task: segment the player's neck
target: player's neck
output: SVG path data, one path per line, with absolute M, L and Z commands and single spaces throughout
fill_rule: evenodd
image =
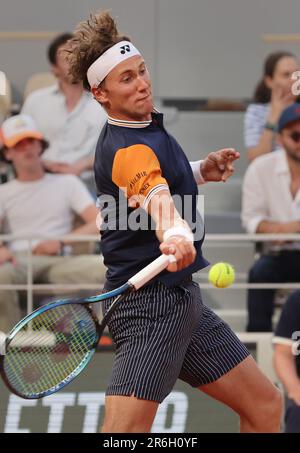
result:
M 108 116 L 112 118 L 112 119 L 125 121 L 132 122 L 138 122 L 151 121 L 152 118 L 151 113 L 140 114 L 136 113 L 129 113 L 131 114 L 126 113 L 111 111 L 108 108 L 107 111 Z

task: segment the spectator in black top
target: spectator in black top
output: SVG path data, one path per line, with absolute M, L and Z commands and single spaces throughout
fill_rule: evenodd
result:
M 286 393 L 285 428 L 285 433 L 300 433 L 300 291 L 296 291 L 290 295 L 286 303 L 283 308 L 279 322 L 275 332 L 275 336 L 273 342 L 275 346 L 274 359 L 275 370 L 277 374 L 284 386 Z

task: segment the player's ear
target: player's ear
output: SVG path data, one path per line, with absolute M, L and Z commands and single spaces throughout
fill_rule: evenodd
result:
M 95 99 L 102 105 L 107 105 L 108 101 L 109 103 L 107 92 L 103 85 L 101 84 L 100 86 L 91 88 L 91 91 Z

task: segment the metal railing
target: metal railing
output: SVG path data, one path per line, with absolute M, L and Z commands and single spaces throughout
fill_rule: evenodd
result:
M 0 284 L 0 290 L 19 290 L 17 291 L 25 290 L 27 293 L 27 313 L 31 313 L 33 310 L 33 292 L 36 290 L 62 291 L 63 290 L 95 290 L 99 291 L 100 287 L 99 284 L 57 284 L 36 284 L 33 280 L 33 260 L 32 247 L 33 241 L 40 240 L 56 240 L 72 242 L 99 242 L 99 235 L 63 235 L 59 236 L 49 235 L 36 235 L 32 236 L 26 235 L 15 235 L 5 234 L 0 236 L 0 241 L 3 243 L 8 243 L 14 240 L 25 240 L 28 242 L 27 255 L 27 280 L 26 284 Z
M 27 274 L 27 280 L 26 284 L 0 284 L 0 290 L 25 290 L 27 293 L 27 313 L 33 311 L 33 292 L 41 290 L 54 291 L 70 290 L 74 291 L 79 290 L 99 290 L 99 284 L 44 284 L 38 284 L 33 282 L 33 260 L 32 247 L 33 241 L 40 240 L 58 240 L 70 242 L 99 242 L 99 235 L 64 235 L 60 236 L 48 235 L 36 235 L 32 236 L 26 235 L 16 235 L 4 234 L 0 236 L 0 242 L 7 243 L 14 240 L 26 240 L 28 243 L 27 255 L 28 259 Z M 255 242 L 300 241 L 300 234 L 211 234 L 207 234 L 205 238 L 205 243 L 224 242 L 227 244 L 231 242 Z M 260 284 L 243 282 L 231 284 L 230 289 L 300 289 L 300 283 L 258 283 Z M 214 287 L 210 284 L 201 282 L 201 289 L 211 289 Z
M 27 276 L 27 281 L 25 285 L 17 284 L 0 284 L 0 290 L 27 290 L 27 312 L 30 313 L 33 309 L 33 293 L 40 290 L 59 291 L 66 290 L 70 291 L 83 290 L 95 290 L 99 291 L 99 284 L 37 284 L 33 282 L 33 262 L 32 247 L 33 241 L 38 239 L 45 240 L 59 240 L 73 242 L 99 242 L 99 235 L 65 235 L 61 236 L 41 235 L 30 236 L 18 235 L 0 235 L 1 242 L 9 242 L 13 240 L 27 240 L 28 244 L 27 257 L 28 257 Z M 254 333 L 238 332 L 237 334 L 244 343 L 252 343 L 256 345 L 256 361 L 264 373 L 274 382 L 278 381 L 273 368 L 272 361 L 272 333 Z M 243 243 L 283 241 L 300 241 L 300 235 L 294 234 L 216 234 L 207 234 L 205 240 L 206 244 L 210 244 L 218 242 L 243 242 Z M 234 289 L 246 289 L 251 288 L 258 289 L 279 288 L 300 289 L 300 282 L 298 283 L 281 283 L 263 284 L 235 283 L 229 288 Z M 233 315 L 244 311 L 243 309 L 239 310 L 229 310 L 214 310 L 219 314 L 227 313 Z M 201 288 L 206 289 L 210 289 L 214 287 L 210 284 L 201 282 Z

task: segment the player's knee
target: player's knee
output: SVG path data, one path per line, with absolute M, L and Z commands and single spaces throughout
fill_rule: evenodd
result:
M 274 386 L 272 392 L 270 392 L 266 399 L 265 403 L 269 412 L 274 414 L 275 415 L 280 416 L 283 406 L 283 399 L 281 391 Z
M 280 424 L 283 412 L 283 400 L 281 392 L 278 389 L 274 388 L 273 396 L 266 403 L 264 407 L 264 415 L 263 422 L 265 427 L 265 431 L 273 431 L 277 432 L 280 428 Z
M 283 412 L 283 400 L 281 392 L 274 386 L 268 393 L 255 404 L 255 413 L 248 419 L 249 423 L 253 426 L 253 430 L 256 432 L 275 432 L 279 431 L 280 425 L 281 420 Z

